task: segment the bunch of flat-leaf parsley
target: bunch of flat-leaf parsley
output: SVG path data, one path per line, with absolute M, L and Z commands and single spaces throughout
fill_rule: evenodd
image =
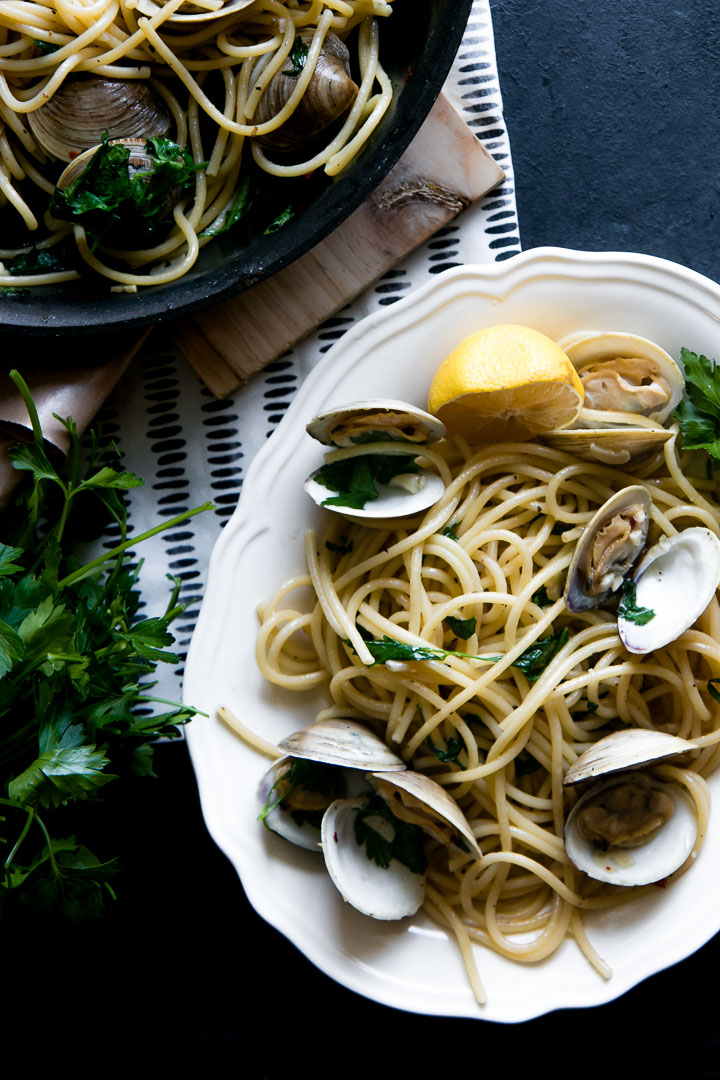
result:
M 152 776 L 152 739 L 180 735 L 179 725 L 192 718 L 193 710 L 152 697 L 152 676 L 158 662 L 178 662 L 168 624 L 184 609 L 177 602 L 180 584 L 175 579 L 166 611 L 158 617 L 138 618 L 137 568 L 127 550 L 154 534 L 211 507 L 208 503 L 129 540 L 123 491 L 142 484 L 142 480 L 107 463 L 118 455 L 94 432 L 84 455 L 73 420 L 62 420 L 70 438 L 70 452 L 63 468 L 57 470 L 45 447 L 34 403 L 22 378 L 14 371 L 11 376 L 24 398 L 32 422 L 33 440 L 11 450 L 13 466 L 29 474 L 27 486 L 0 516 L 0 857 L 3 869 L 0 885 L 0 914 L 11 900 L 80 918 L 101 913 L 106 898 L 114 895 L 111 882 L 118 868 L 107 852 L 98 857 L 84 845 L 78 826 L 109 783 L 128 773 Z M 120 542 L 82 565 L 74 555 L 79 542 L 94 540 L 87 530 L 97 505 L 119 525 Z

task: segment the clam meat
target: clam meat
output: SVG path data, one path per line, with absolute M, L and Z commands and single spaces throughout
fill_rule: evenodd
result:
M 674 759 L 697 748 L 696 744 L 660 732 L 643 729 L 626 729 L 604 737 L 582 754 L 566 774 L 564 784 L 573 784 L 593 778 L 600 780 L 581 796 L 567 818 L 564 837 L 567 854 L 574 865 L 594 879 L 622 886 L 638 886 L 662 880 L 681 867 L 693 850 L 697 834 L 697 821 L 691 801 L 679 784 L 657 778 L 649 770 L 651 766 Z
M 640 556 L 646 541 L 650 522 L 651 500 L 648 490 L 639 484 L 621 490 L 604 503 L 588 523 L 577 543 L 566 581 L 565 598 L 568 610 L 575 613 L 598 607 L 614 592 L 618 590 L 626 576 Z
M 621 607 L 618 614 L 618 632 L 626 648 L 633 653 L 644 654 L 663 647 L 675 640 L 700 617 L 712 599 L 720 583 L 720 539 L 707 528 L 692 527 L 670 536 L 662 537 L 645 555 L 634 573 L 634 604 L 629 611 Z
M 421 512 L 439 500 L 444 492 L 444 482 L 422 453 L 422 445 L 443 438 L 445 426 L 433 416 L 408 403 L 387 399 L 355 402 L 318 415 L 307 426 L 308 433 L 323 444 L 338 447 L 325 456 L 324 465 L 314 471 L 305 482 L 305 489 L 317 504 L 353 517 L 384 518 L 404 516 Z

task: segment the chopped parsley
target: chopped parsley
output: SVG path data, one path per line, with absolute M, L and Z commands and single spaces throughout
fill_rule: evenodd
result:
M 324 487 L 339 494 L 323 500 L 322 506 L 343 506 L 353 509 L 363 509 L 367 502 L 376 500 L 380 493 L 377 485 L 387 485 L 395 475 L 419 472 L 419 467 L 412 458 L 405 455 L 385 454 L 363 454 L 353 457 L 344 458 L 324 465 L 315 474 L 316 481 Z
M 623 585 L 621 598 L 618 610 L 618 617 L 638 625 L 645 625 L 655 617 L 655 610 L 638 606 L 636 602 L 636 583 L 631 579 L 626 579 Z
M 428 868 L 423 846 L 423 830 L 417 825 L 406 823 L 396 817 L 384 799 L 377 795 L 371 798 L 366 805 L 357 808 L 354 826 L 355 837 L 358 844 L 365 847 L 368 858 L 384 869 L 388 868 L 393 858 L 409 868 L 413 873 L 422 874 Z M 389 828 L 383 828 L 381 832 L 374 826 L 373 819 L 387 824 Z
M 325 541 L 325 547 L 331 552 L 342 555 L 350 553 L 353 549 L 353 544 L 352 540 L 347 540 L 343 537 L 339 537 L 341 543 L 337 544 L 332 541 L 328 540 Z
M 289 69 L 283 70 L 282 74 L 288 77 L 296 78 L 300 76 L 304 68 L 308 53 L 308 47 L 299 35 L 296 35 L 288 58 L 291 64 Z
M 447 616 L 443 622 L 446 622 L 453 633 L 458 639 L 467 640 L 475 633 L 477 621 L 476 617 L 471 617 L 464 620 L 454 616 Z
M 538 680 L 546 668 L 569 639 L 569 629 L 566 627 L 558 632 L 550 635 L 536 642 L 522 653 L 512 665 L 524 673 L 530 683 Z
M 459 523 L 456 521 L 454 521 L 451 523 L 442 530 L 442 535 L 446 536 L 452 540 L 458 541 L 458 537 L 455 531 L 458 527 Z
M 56 188 L 50 203 L 50 212 L 54 217 L 83 225 L 93 248 L 102 241 L 112 242 L 113 236 L 123 247 L 142 246 L 167 230 L 169 213 L 174 201 L 193 185 L 194 172 L 206 167 L 206 163 L 195 164 L 189 152 L 167 138 L 154 137 L 147 140 L 145 151 L 152 160 L 152 167 L 134 170 L 127 167 L 132 153 L 125 144 L 110 141 L 106 131 L 100 146 L 81 175 L 65 189 Z
M 555 602 L 548 596 L 547 590 L 545 585 L 543 585 L 532 595 L 531 602 L 542 608 L 550 606 Z
M 436 758 L 443 763 L 449 763 L 458 764 L 458 756 L 463 747 L 463 742 L 455 737 L 448 738 L 445 750 L 435 745 L 429 736 L 426 741 Z

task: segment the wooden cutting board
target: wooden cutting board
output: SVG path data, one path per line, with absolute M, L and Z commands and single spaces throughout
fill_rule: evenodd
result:
M 179 321 L 171 330 L 176 345 L 216 397 L 227 395 L 364 290 L 461 211 L 503 180 L 505 175 L 445 97 L 441 96 L 402 158 L 369 198 L 337 229 L 294 263 L 231 299 Z

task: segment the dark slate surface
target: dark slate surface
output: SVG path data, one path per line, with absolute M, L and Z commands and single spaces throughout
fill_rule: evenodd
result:
M 271 1078 L 311 1075 L 430 1076 L 433 1063 L 447 1074 L 458 1065 L 478 1076 L 498 1065 L 507 1076 L 539 1069 L 547 1076 L 610 1070 L 615 1076 L 720 1076 L 717 1026 L 717 942 L 608 1005 L 589 1011 L 569 1010 L 516 1026 L 410 1016 L 364 1000 L 327 980 L 250 910 L 229 864 L 209 840 L 203 826 L 191 768 L 183 745 L 166 745 L 157 754 L 158 781 L 139 782 L 98 813 L 97 828 L 109 851 L 119 851 L 125 868 L 117 902 L 104 922 L 81 928 L 28 923 L 7 936 L 3 948 L 3 1066 L 23 1062 L 37 1072 L 98 1078 L 188 1076 Z M 673 259 L 711 276 L 720 276 L 716 221 L 720 207 L 717 169 L 720 17 L 710 0 L 635 0 L 630 6 L 614 0 L 497 0 L 492 4 L 498 61 L 517 179 L 522 246 L 551 244 L 577 248 L 638 250 Z

